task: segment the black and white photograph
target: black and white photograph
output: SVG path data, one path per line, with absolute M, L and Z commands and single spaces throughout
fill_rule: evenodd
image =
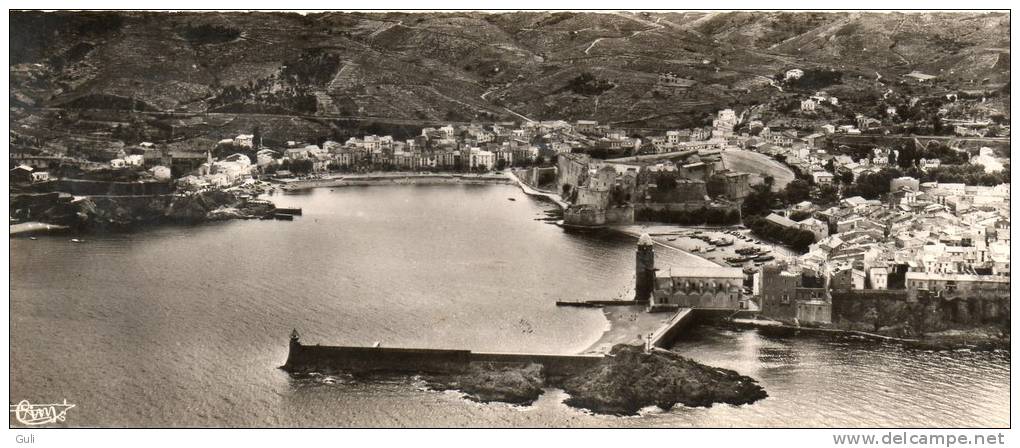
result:
M 723 438 L 727 428 L 830 428 L 780 446 L 936 446 L 1008 444 L 1011 421 L 1010 279 L 1011 19 L 1010 10 L 634 10 L 619 2 L 609 10 L 268 10 L 10 10 L 8 14 L 9 438 L 21 444 L 70 437 L 83 428 L 715 428 Z M 656 443 L 689 444 L 681 432 L 653 432 Z M 743 432 L 745 445 L 760 432 Z

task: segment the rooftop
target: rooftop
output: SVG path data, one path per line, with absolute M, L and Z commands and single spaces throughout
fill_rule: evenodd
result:
M 656 270 L 656 278 L 726 278 L 743 279 L 744 275 L 741 268 L 723 267 L 688 267 L 668 268 Z

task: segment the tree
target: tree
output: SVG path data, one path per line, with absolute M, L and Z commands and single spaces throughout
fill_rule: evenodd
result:
M 252 131 L 253 139 L 253 147 L 257 149 L 261 147 L 262 135 L 261 129 L 260 125 L 255 125 Z
M 867 199 L 877 199 L 889 191 L 890 180 L 902 176 L 902 171 L 895 168 L 884 168 L 876 173 L 865 173 L 858 177 L 857 181 L 848 188 L 846 194 L 848 196 L 860 196 Z
M 663 172 L 658 175 L 656 181 L 656 186 L 659 191 L 671 191 L 675 189 L 677 184 L 675 177 L 669 173 Z
M 838 188 L 832 185 L 820 185 L 819 190 L 817 201 L 820 205 L 825 205 L 834 203 L 839 200 L 839 193 Z
M 786 198 L 786 202 L 792 204 L 801 202 L 809 199 L 810 197 L 811 186 L 807 181 L 800 179 L 795 179 L 788 184 L 784 190 L 784 194 Z
M 759 184 L 752 187 L 750 192 L 743 202 L 741 208 L 741 212 L 745 219 L 752 216 L 764 216 L 771 212 L 771 204 L 778 199 L 777 195 L 770 190 L 767 186 Z

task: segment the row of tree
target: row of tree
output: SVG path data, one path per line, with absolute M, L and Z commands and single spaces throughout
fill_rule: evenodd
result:
M 810 245 L 815 242 L 815 235 L 808 231 L 790 227 L 786 227 L 775 224 L 760 216 L 744 216 L 744 225 L 751 229 L 757 235 L 767 240 L 776 241 L 800 251 L 806 251 Z

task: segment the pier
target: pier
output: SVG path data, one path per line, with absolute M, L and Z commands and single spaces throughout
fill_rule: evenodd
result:
M 341 346 L 303 345 L 296 336 L 292 334 L 288 358 L 282 369 L 291 372 L 324 371 L 342 371 L 350 373 L 389 372 L 418 374 L 423 373 L 456 373 L 466 371 L 472 363 L 489 363 L 515 365 L 541 364 L 547 376 L 560 377 L 574 375 L 595 366 L 605 355 L 564 355 L 554 354 L 475 352 L 468 350 Z
M 690 308 L 681 308 L 660 328 L 649 336 L 646 348 L 659 348 L 668 349 L 679 334 L 691 326 L 695 318 L 694 309 Z

